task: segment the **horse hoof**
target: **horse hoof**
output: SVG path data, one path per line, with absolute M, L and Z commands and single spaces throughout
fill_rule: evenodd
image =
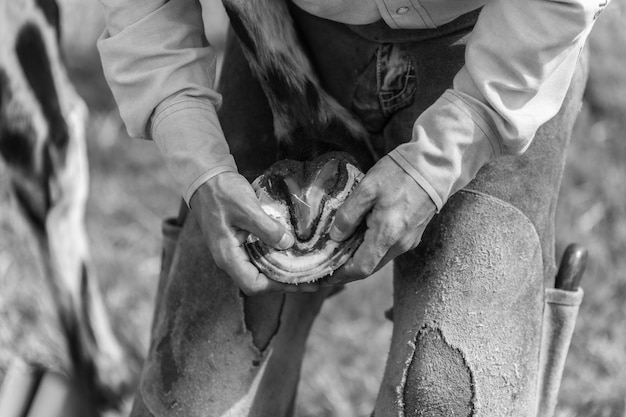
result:
M 253 186 L 265 212 L 278 221 L 294 236 L 295 243 L 291 248 L 281 251 L 267 245 L 251 234 L 245 246 L 251 260 L 267 277 L 280 282 L 296 284 L 315 281 L 330 274 L 342 265 L 352 255 L 363 239 L 364 229 L 360 228 L 349 238 L 342 242 L 336 242 L 330 239 L 329 232 L 337 210 L 356 186 L 364 175 L 357 166 L 353 158 L 345 153 L 333 152 L 321 156 L 310 162 L 288 160 L 278 161 L 254 181 Z

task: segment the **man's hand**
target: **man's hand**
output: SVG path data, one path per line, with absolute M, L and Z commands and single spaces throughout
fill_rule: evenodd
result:
M 375 164 L 337 212 L 330 235 L 333 240 L 341 241 L 350 236 L 364 219 L 367 227 L 364 240 L 353 256 L 338 270 L 330 277 L 323 281 L 322 285 L 338 285 L 368 277 L 397 256 L 414 248 L 419 244 L 423 231 L 436 212 L 436 207 L 426 192 L 389 157 L 384 157 Z
M 245 178 L 235 172 L 227 172 L 218 175 L 205 183 L 195 192 L 190 201 L 190 206 L 200 225 L 215 263 L 229 275 L 240 289 L 247 295 L 252 295 L 270 292 L 310 292 L 318 290 L 319 284 L 306 284 L 294 285 L 279 283 L 266 277 L 251 263 L 243 246 L 250 232 L 267 244 L 278 249 L 287 249 L 293 245 L 295 239 L 284 230 L 283 226 L 264 212 L 251 186 Z

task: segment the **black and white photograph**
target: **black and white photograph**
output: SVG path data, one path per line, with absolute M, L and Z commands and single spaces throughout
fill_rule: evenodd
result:
M 0 0 L 0 417 L 626 417 L 626 0 Z

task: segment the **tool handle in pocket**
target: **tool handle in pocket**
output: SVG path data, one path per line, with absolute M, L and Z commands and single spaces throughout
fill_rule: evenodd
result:
M 567 247 L 563 255 L 555 281 L 555 288 L 570 291 L 574 291 L 580 286 L 580 282 L 586 266 L 588 255 L 588 251 L 581 245 L 574 243 Z

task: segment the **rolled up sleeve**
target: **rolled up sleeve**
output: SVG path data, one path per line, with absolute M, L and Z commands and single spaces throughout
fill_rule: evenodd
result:
M 538 128 L 557 114 L 563 102 L 577 65 L 577 61 L 594 21 L 607 2 L 599 0 L 491 0 L 484 7 L 467 45 L 465 65 L 454 79 L 453 87 L 419 117 L 415 124 L 411 141 L 397 148 L 389 155 L 422 185 L 440 209 L 452 194 L 469 183 L 481 167 L 501 155 L 518 155 L 524 153 L 529 146 Z
M 181 187 L 181 192 L 187 201 L 202 182 L 223 171 L 236 171 L 236 166 L 224 138 L 216 113 L 222 97 L 213 90 L 215 67 L 215 53 L 204 37 L 200 3 L 196 0 L 100 0 L 103 6 L 107 27 L 98 41 L 105 76 L 118 105 L 121 116 L 131 137 L 153 139 L 161 151 L 172 174 Z

